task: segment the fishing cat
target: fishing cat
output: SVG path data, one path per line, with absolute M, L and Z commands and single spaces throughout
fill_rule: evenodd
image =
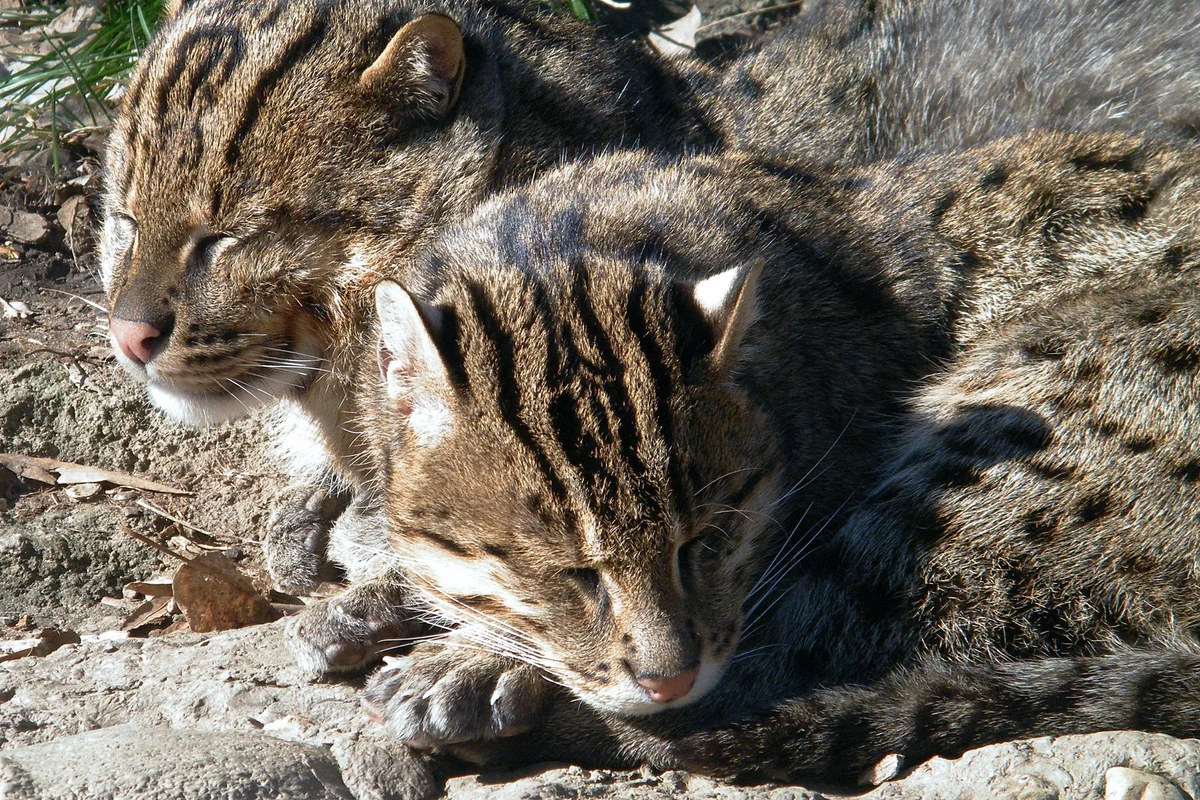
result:
M 110 326 L 117 357 L 167 414 L 189 425 L 215 421 L 282 399 L 285 412 L 277 438 L 304 479 L 272 522 L 267 544 L 268 565 L 281 588 L 302 592 L 314 583 L 328 525 L 367 479 L 342 410 L 346 390 L 344 354 L 365 304 L 357 299 L 375 279 L 354 253 L 384 239 L 396 262 L 442 224 L 488 194 L 580 154 L 624 146 L 701 147 L 712 140 L 680 71 L 631 44 L 547 11 L 544 5 L 503 0 L 381 0 L 376 2 L 196 0 L 175 4 L 133 77 L 109 143 L 101 265 L 110 304 Z
M 893 751 L 910 762 L 1016 736 L 1133 728 L 1196 736 L 1200 726 L 1200 242 L 1200 151 L 1131 137 L 1035 134 L 966 151 L 853 169 L 808 167 L 736 154 L 672 160 L 625 153 L 570 166 L 490 201 L 431 245 L 407 287 L 384 281 L 376 291 L 379 345 L 363 349 L 358 403 L 379 473 L 396 554 L 417 602 L 449 631 L 377 672 L 365 689 L 367 707 L 405 741 L 474 755 L 564 759 L 597 766 L 640 762 L 787 778 L 850 778 Z
M 829 2 L 816 4 L 765 46 L 719 72 L 703 64 L 656 60 L 634 45 L 547 13 L 540 5 L 498 0 L 307 0 L 303 2 L 194 0 L 176 3 L 131 83 L 110 142 L 101 260 L 117 357 L 168 414 L 191 424 L 215 420 L 282 401 L 280 441 L 305 479 L 291 491 L 268 527 L 268 565 L 281 588 L 302 592 L 316 580 L 331 521 L 355 502 L 331 543 L 354 579 L 374 574 L 378 564 L 357 541 L 378 542 L 375 501 L 346 412 L 348 360 L 375 278 L 360 251 L 386 247 L 394 256 L 375 260 L 405 278 L 407 258 L 437 230 L 498 188 L 519 183 L 562 160 L 614 147 L 681 150 L 730 146 L 851 163 L 913 147 L 942 147 L 1034 127 L 1163 129 L 1186 132 L 1200 56 L 1188 37 L 1200 14 L 1191 4 L 1079 0 L 1048 10 L 1035 2 Z M 375 629 L 394 629 L 397 588 L 383 586 L 343 599 L 341 613 L 311 615 L 298 645 L 313 670 L 362 664 Z

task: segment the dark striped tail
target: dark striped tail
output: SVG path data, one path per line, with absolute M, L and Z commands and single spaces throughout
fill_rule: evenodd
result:
M 760 717 L 687 737 L 673 746 L 682 767 L 719 776 L 761 776 L 783 780 L 814 779 L 852 781 L 890 754 L 901 755 L 904 767 L 912 767 L 934 756 L 955 757 L 970 749 L 993 743 L 1037 736 L 1090 733 L 1107 730 L 1142 730 L 1186 738 L 1200 735 L 1200 655 L 1159 651 L 1090 658 L 1052 659 L 996 665 L 953 666 L 938 662 L 908 669 L 869 686 L 820 690 L 785 702 Z

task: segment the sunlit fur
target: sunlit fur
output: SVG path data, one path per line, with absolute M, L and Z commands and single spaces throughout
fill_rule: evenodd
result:
M 706 318 L 687 279 L 674 277 L 656 258 L 634 267 L 602 259 L 585 265 L 564 258 L 510 267 L 480 249 L 440 254 L 433 272 L 448 272 L 435 291 L 438 342 L 449 352 L 444 367 L 421 364 L 423 349 L 411 334 L 428 337 L 417 314 L 408 318 L 409 334 L 391 342 L 382 392 L 403 419 L 369 416 L 359 424 L 370 431 L 402 429 L 381 441 L 384 480 L 400 563 L 439 620 L 488 648 L 538 664 L 597 708 L 627 716 L 659 712 L 636 676 L 667 676 L 700 667 L 694 690 L 667 706 L 687 705 L 716 685 L 739 642 L 742 602 L 763 566 L 769 503 L 777 494 L 778 456 L 744 394 L 712 355 L 729 319 Z M 449 421 L 434 442 L 421 434 L 419 407 L 438 404 Z M 389 390 L 386 378 L 407 368 L 410 374 Z M 382 377 L 373 362 L 363 380 Z M 399 316 L 384 324 L 406 325 Z M 734 279 L 748 271 L 732 267 Z
M 536 731 L 506 747 L 510 756 L 624 765 L 644 759 L 729 773 L 852 777 L 891 752 L 913 762 L 999 739 L 1133 727 L 1192 737 L 1200 732 L 1200 581 L 1196 574 L 1200 505 L 1200 234 L 1196 206 L 1200 151 L 1130 137 L 1024 136 L 951 155 L 844 170 L 730 155 L 674 160 L 624 154 L 566 168 L 488 203 L 433 247 L 405 306 L 397 289 L 385 289 L 378 343 L 362 351 L 359 403 L 380 471 L 397 559 L 438 619 L 462 626 L 445 639 L 535 664 L 587 705 L 562 701 Z M 707 669 L 684 703 L 650 705 L 633 679 L 640 670 L 680 671 L 690 644 Z M 422 394 L 450 409 L 449 433 L 428 447 L 412 434 L 409 412 Z M 403 717 L 405 681 L 383 677 L 366 688 L 372 706 Z M 747 317 L 719 299 L 753 276 L 761 264 Z M 410 736 L 426 736 L 419 722 L 397 726 Z M 420 672 L 420 644 L 405 668 Z
M 166 415 L 190 425 L 219 421 L 283 399 L 294 407 L 282 429 L 300 463 L 362 484 L 355 437 L 342 414 L 327 411 L 345 403 L 346 348 L 352 344 L 374 275 L 355 254 L 362 247 L 385 248 L 390 274 L 404 276 L 403 254 L 500 184 L 515 184 L 571 155 L 623 144 L 692 146 L 708 140 L 691 115 L 686 86 L 673 70 L 637 48 L 535 4 L 457 0 L 361 2 L 197 0 L 183 4 L 158 33 L 131 81 L 109 142 L 100 263 L 112 315 L 163 330 L 148 366 L 117 356 Z M 445 15 L 462 30 L 465 71 L 460 92 L 427 61 L 431 45 L 418 43 L 394 63 L 375 63 L 406 24 L 423 15 Z

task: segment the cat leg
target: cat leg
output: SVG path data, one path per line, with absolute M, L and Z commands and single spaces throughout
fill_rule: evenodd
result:
M 435 630 L 417 620 L 412 612 L 411 591 L 396 569 L 384 519 L 367 497 L 360 494 L 337 519 L 330 530 L 327 550 L 330 560 L 340 564 L 352 585 L 338 596 L 315 603 L 286 627 L 287 645 L 302 668 L 315 675 L 362 670 L 374 663 L 383 653 L 401 646 L 410 638 L 432 634 Z
M 385 725 L 391 734 L 413 746 L 424 749 L 507 738 L 524 733 L 538 724 L 556 688 L 536 666 L 482 650 L 461 632 L 452 632 L 440 641 L 419 644 L 405 657 L 391 660 L 368 681 L 362 700 L 369 713 Z
M 350 502 L 351 492 L 331 490 L 309 484 L 296 484 L 285 490 L 279 497 L 276 509 L 269 520 L 263 545 L 267 570 L 275 586 L 281 591 L 293 594 L 307 594 L 321 581 L 330 531 L 334 523 Z
M 338 596 L 318 602 L 290 621 L 285 630 L 286 643 L 301 668 L 314 675 L 360 671 L 370 666 L 389 650 L 402 646 L 413 638 L 431 634 L 432 629 L 414 617 L 408 609 L 409 590 L 397 573 L 387 574 L 355 584 Z

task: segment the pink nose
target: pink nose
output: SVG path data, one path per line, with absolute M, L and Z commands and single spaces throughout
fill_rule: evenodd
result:
M 161 330 L 147 323 L 130 321 L 114 317 L 109 319 L 109 327 L 116 345 L 128 359 L 144 365 L 149 363 L 153 356 L 152 348 L 161 335 Z
M 639 684 L 646 688 L 652 701 L 656 703 L 666 703 L 686 696 L 691 690 L 695 682 L 699 670 L 698 667 L 666 677 L 639 676 L 637 680 Z

